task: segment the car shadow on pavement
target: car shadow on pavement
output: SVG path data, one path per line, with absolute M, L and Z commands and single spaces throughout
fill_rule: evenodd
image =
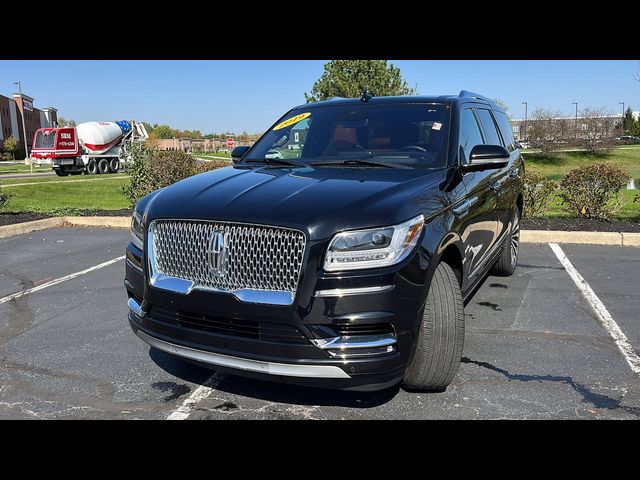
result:
M 224 373 L 214 388 L 218 391 L 233 395 L 238 395 L 276 403 L 315 406 L 337 406 L 355 408 L 370 408 L 382 405 L 393 399 L 400 390 L 399 385 L 375 392 L 352 392 L 301 386 L 250 378 Z M 151 347 L 149 353 L 150 357 L 157 365 L 168 373 L 185 381 L 202 385 L 215 371 L 179 359 L 171 355 Z

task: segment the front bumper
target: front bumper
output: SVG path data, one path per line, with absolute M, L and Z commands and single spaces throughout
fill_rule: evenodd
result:
M 400 382 L 412 353 L 424 299 L 428 262 L 419 250 L 401 266 L 363 275 L 351 273 L 347 276 L 316 274 L 312 265 L 306 268 L 315 274 L 305 273 L 293 304 L 289 306 L 246 303 L 229 294 L 194 290 L 187 294 L 176 294 L 155 288 L 148 283 L 142 250 L 128 244 L 125 285 L 129 296 L 129 324 L 138 337 L 153 347 L 196 363 L 236 374 L 264 379 L 336 389 L 379 390 Z M 293 329 L 301 335 L 294 341 L 258 338 L 228 334 L 227 330 L 244 328 L 242 321 L 277 329 Z M 189 312 L 189 321 L 204 316 L 226 326 L 225 332 L 203 327 L 201 321 L 195 329 L 193 323 L 180 322 L 180 312 Z M 361 328 L 370 333 L 380 325 L 389 325 L 392 331 L 359 336 Z M 345 336 L 332 334 L 338 324 L 352 333 Z

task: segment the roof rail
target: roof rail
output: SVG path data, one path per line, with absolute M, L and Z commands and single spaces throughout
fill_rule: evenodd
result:
M 479 99 L 484 100 L 489 102 L 493 102 L 492 100 L 485 96 L 472 92 L 465 90 L 461 90 L 459 94 L 459 97 L 465 97 Z

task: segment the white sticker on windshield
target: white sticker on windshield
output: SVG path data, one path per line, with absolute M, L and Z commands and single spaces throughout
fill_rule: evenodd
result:
M 440 130 L 442 126 L 442 123 L 438 122 L 434 122 L 432 126 L 432 129 L 435 130 Z

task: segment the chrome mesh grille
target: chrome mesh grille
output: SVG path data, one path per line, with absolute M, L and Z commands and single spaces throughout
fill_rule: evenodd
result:
M 217 222 L 185 221 L 154 221 L 150 228 L 152 236 L 155 262 L 154 271 L 172 277 L 192 281 L 195 288 L 235 291 L 245 289 L 289 292 L 294 294 L 298 285 L 306 242 L 305 235 L 301 231 L 277 227 Z M 210 236 L 217 231 L 224 232 L 227 251 L 224 275 L 217 275 L 211 272 L 208 252 Z

